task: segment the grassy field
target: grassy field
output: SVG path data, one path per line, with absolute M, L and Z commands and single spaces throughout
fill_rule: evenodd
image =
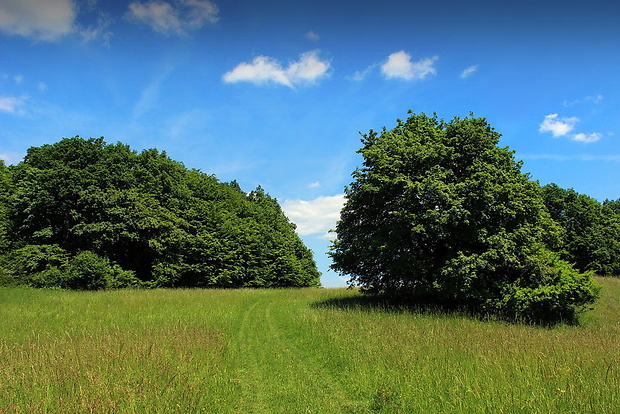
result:
M 97 412 L 321 413 L 620 413 L 620 279 L 599 279 L 605 287 L 595 309 L 584 316 L 581 325 L 546 328 L 476 320 L 463 316 L 383 310 L 369 305 L 356 292 L 343 289 L 255 290 L 130 290 L 91 292 L 50 291 L 19 288 L 0 288 L 0 413 Z

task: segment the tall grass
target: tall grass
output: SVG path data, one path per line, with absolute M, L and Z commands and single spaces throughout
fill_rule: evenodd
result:
M 584 316 L 582 325 L 547 328 L 471 319 L 466 316 L 395 311 L 365 305 L 356 292 L 343 289 L 254 290 L 179 290 L 79 292 L 0 288 L 0 413 L 92 412 L 327 413 L 409 412 L 449 413 L 620 413 L 620 279 L 598 279 L 603 284 L 602 297 L 594 310 Z

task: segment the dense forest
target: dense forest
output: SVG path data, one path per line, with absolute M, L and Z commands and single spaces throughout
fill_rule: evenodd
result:
M 295 225 L 286 218 L 277 202 L 260 187 L 246 194 L 236 182 L 224 183 L 213 176 L 188 168 L 156 149 L 148 149 L 138 153 L 122 143 L 108 144 L 101 138 L 84 139 L 76 137 L 63 139 L 55 144 L 29 148 L 23 162 L 10 167 L 0 161 L 0 277 L 3 283 L 22 284 L 38 287 L 58 287 L 74 289 L 98 289 L 130 286 L 153 287 L 259 287 L 316 286 L 320 284 L 319 274 L 311 252 L 295 232 Z

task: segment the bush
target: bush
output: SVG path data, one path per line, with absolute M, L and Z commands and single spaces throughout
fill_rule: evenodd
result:
M 502 293 L 503 297 L 497 304 L 497 313 L 512 319 L 523 319 L 529 322 L 542 323 L 554 323 L 559 321 L 570 322 L 575 321 L 578 314 L 588 309 L 588 305 L 599 295 L 600 287 L 592 278 L 593 272 L 580 273 L 567 262 L 560 259 L 558 254 L 544 249 L 540 254 L 544 256 L 540 258 L 540 263 L 547 263 L 540 271 L 543 276 L 538 286 L 521 286 L 517 284 L 506 285 Z
M 140 282 L 135 276 L 133 272 L 124 270 L 118 264 L 112 264 L 109 260 L 89 251 L 82 252 L 71 258 L 66 251 L 57 245 L 29 245 L 15 250 L 5 256 L 3 262 L 3 275 L 1 279 L 4 284 L 21 284 L 41 288 L 50 288 L 54 287 L 70 289 L 90 290 L 139 286 Z
M 63 287 L 71 289 L 90 290 L 113 288 L 132 287 L 139 286 L 140 282 L 135 276 L 133 272 L 124 270 L 116 264 L 111 264 L 109 260 L 89 251 L 84 251 L 75 256 L 65 270 L 66 274 Z

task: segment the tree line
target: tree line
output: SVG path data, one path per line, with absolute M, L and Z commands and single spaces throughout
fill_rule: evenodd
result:
M 508 148 L 498 147 L 500 136 L 483 118 L 457 118 L 447 121 L 412 112 L 406 121 L 397 120 L 397 127 L 362 134 L 363 166 L 353 171 L 353 182 L 345 189 L 346 197 L 330 251 L 333 269 L 350 277 L 350 286 L 360 286 L 362 291 L 416 304 L 465 309 L 480 313 L 527 320 L 571 320 L 596 300 L 599 288 L 592 275 L 620 275 L 620 200 L 599 200 L 553 184 L 542 186 L 521 170 L 522 164 Z M 23 162 L 9 167 L 0 161 L 0 282 L 75 289 L 95 289 L 125 287 L 252 287 L 319 286 L 320 278 L 311 251 L 306 248 L 276 201 L 260 187 L 246 194 L 235 181 L 226 183 L 169 158 L 165 152 L 150 148 L 139 153 L 122 143 L 108 144 L 102 138 L 88 139 L 77 137 L 29 149 Z
M 295 233 L 295 226 L 283 213 L 277 201 L 259 187 L 246 194 L 236 182 L 225 183 L 198 170 L 188 168 L 157 149 L 148 149 L 138 153 L 123 143 L 109 144 L 102 138 L 85 139 L 75 136 L 53 144 L 30 148 L 21 164 L 8 166 L 0 161 L 0 277 L 4 283 L 16 283 L 39 287 L 57 287 L 73 289 L 97 289 L 133 286 L 148 287 L 258 287 L 317 286 L 321 281 L 312 253 Z

